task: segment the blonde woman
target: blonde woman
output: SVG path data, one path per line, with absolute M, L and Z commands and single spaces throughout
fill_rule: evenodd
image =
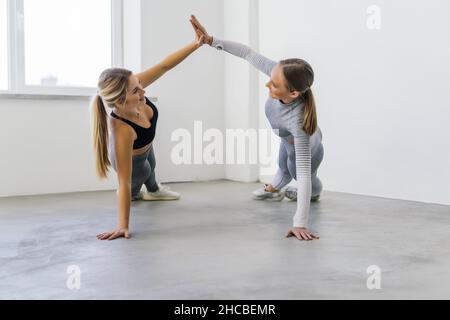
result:
M 324 154 L 321 131 L 318 127 L 315 102 L 311 87 L 314 80 L 314 73 L 309 63 L 301 59 L 289 59 L 276 62 L 265 57 L 246 46 L 239 43 L 213 38 L 200 23 L 195 16 L 191 16 L 191 23 L 198 36 L 205 37 L 206 41 L 210 46 L 246 60 L 259 70 L 271 78 L 266 86 L 269 90 L 269 97 L 265 106 L 266 116 L 275 132 L 279 135 L 281 139 L 278 162 L 279 168 L 271 184 L 267 184 L 262 188 L 253 192 L 253 197 L 258 200 L 281 201 L 285 196 L 293 200 L 297 200 L 297 210 L 293 220 L 293 227 L 288 230 L 286 237 L 294 236 L 300 240 L 308 240 L 319 239 L 308 230 L 310 201 L 318 201 L 323 186 L 317 175 L 317 171 Z M 293 179 L 297 180 L 297 188 L 284 189 Z
M 93 143 L 96 156 L 96 168 L 97 174 L 101 179 L 106 177 L 111 166 L 117 172 L 118 182 L 118 224 L 117 229 L 96 235 L 99 240 L 111 240 L 122 237 L 129 238 L 130 234 L 129 228 L 130 202 L 134 200 L 177 200 L 180 195 L 157 183 L 155 177 L 155 160 L 152 143 L 154 139 L 158 117 L 158 111 L 156 107 L 145 95 L 147 87 L 177 65 L 204 44 L 204 36 L 196 35 L 196 40 L 168 56 L 164 60 L 152 67 L 140 73 L 134 74 L 128 70 L 120 68 L 113 68 L 105 70 L 101 75 L 98 82 L 98 93 L 93 99 L 92 103 L 93 127 Z M 147 187 L 147 192 L 140 192 L 142 185 Z M 107 108 L 113 111 L 108 115 Z

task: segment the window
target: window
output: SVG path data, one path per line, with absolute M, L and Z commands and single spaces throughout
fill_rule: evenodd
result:
M 30 94 L 90 95 L 94 90 L 101 71 L 112 66 L 121 66 L 121 0 L 9 0 L 10 8 L 9 13 L 12 20 L 9 36 L 14 40 L 8 50 L 11 58 L 11 79 L 9 88 L 11 93 Z
M 7 51 L 8 45 L 8 30 L 7 7 L 7 0 L 0 0 L 0 90 L 8 90 L 8 49 Z

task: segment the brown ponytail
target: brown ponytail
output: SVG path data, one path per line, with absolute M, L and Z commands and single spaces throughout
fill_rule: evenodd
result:
M 315 100 L 311 89 L 314 79 L 314 73 L 312 68 L 306 60 L 298 59 L 287 59 L 280 61 L 279 65 L 282 67 L 284 76 L 287 82 L 286 84 L 288 91 L 296 91 L 300 92 L 305 100 L 304 112 L 303 129 L 308 135 L 312 135 L 317 130 L 317 116 Z
M 316 106 L 314 96 L 312 91 L 310 87 L 304 94 L 305 101 L 304 114 L 303 128 L 306 133 L 311 136 L 316 131 L 317 127 L 317 117 Z

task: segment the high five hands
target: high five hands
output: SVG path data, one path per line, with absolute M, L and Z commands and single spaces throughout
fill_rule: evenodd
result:
M 205 28 L 203 27 L 194 15 L 191 15 L 189 19 L 193 27 L 196 34 L 197 39 L 202 39 L 202 36 L 204 41 L 203 43 L 207 43 L 207 44 L 211 45 L 213 40 L 213 37 L 209 35 Z
M 195 42 L 198 48 L 202 46 L 202 45 L 206 43 L 206 39 L 205 36 L 204 36 L 198 32 L 196 32 L 196 37 Z

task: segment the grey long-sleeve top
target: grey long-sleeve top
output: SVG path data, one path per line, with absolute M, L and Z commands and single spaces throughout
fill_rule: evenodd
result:
M 265 113 L 268 120 L 275 133 L 282 138 L 289 138 L 293 137 L 294 141 L 296 161 L 297 201 L 297 209 L 293 219 L 293 227 L 307 227 L 309 218 L 311 191 L 311 157 L 310 136 L 303 130 L 304 108 L 304 100 L 301 98 L 289 104 L 285 104 L 278 100 L 269 97 L 265 105 Z M 272 69 L 276 66 L 277 62 L 273 61 L 254 51 L 247 46 L 239 43 L 213 38 L 212 46 L 219 50 L 223 50 L 229 53 L 246 60 L 260 71 L 270 77 Z

